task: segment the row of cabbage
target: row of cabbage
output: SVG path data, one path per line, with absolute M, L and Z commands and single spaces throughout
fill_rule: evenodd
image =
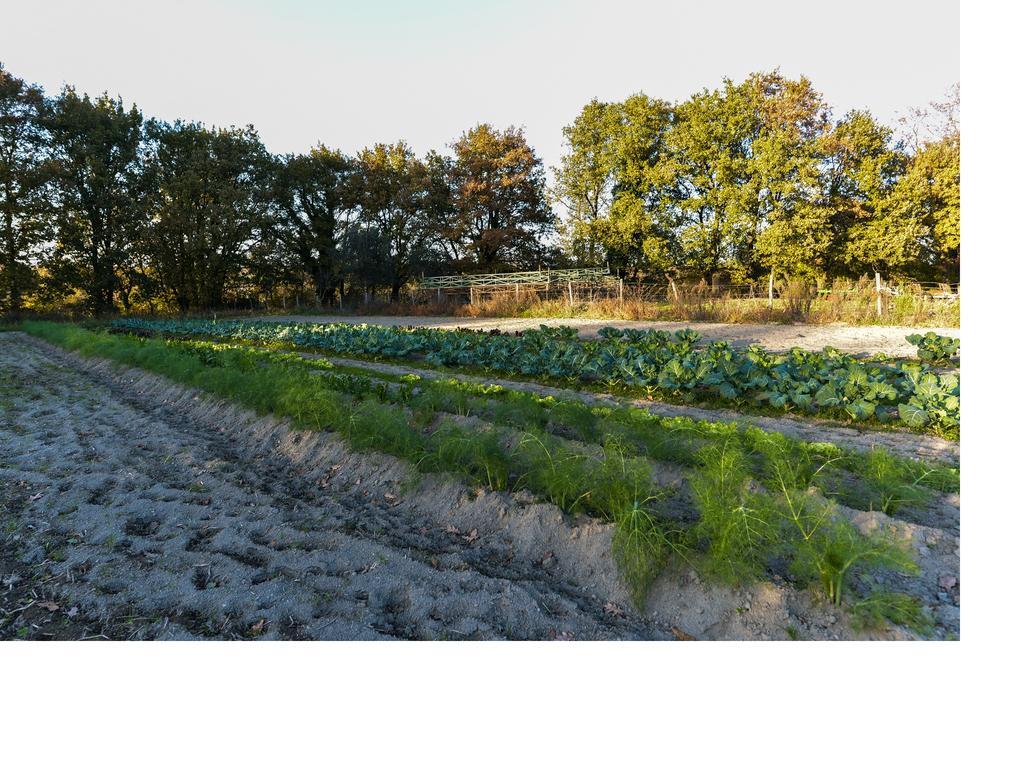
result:
M 693 400 L 711 400 L 766 406 L 805 413 L 846 414 L 855 420 L 900 421 L 909 426 L 949 435 L 959 431 L 959 373 L 933 370 L 925 363 L 884 360 L 861 360 L 829 347 L 819 352 L 796 348 L 778 355 L 755 345 L 740 349 L 725 342 L 699 343 L 700 335 L 690 329 L 669 334 L 664 331 L 602 328 L 595 339 L 580 339 L 575 329 L 544 327 L 514 335 L 473 331 L 330 324 L 229 321 L 124 319 L 112 322 L 115 329 L 137 332 L 207 337 L 266 343 L 279 342 L 336 354 L 388 359 L 419 358 L 436 365 L 474 367 L 496 373 L 546 379 L 595 382 L 610 387 L 640 387 Z

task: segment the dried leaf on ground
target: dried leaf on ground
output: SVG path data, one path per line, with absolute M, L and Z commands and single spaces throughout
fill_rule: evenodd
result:
M 603 609 L 605 613 L 617 617 L 624 616 L 624 610 L 616 604 L 610 602 L 604 603 Z

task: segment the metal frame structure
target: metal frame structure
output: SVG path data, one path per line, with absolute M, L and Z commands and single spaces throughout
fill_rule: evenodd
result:
M 417 289 L 440 290 L 453 290 L 473 288 L 494 288 L 524 286 L 544 286 L 548 287 L 576 282 L 582 283 L 603 282 L 609 275 L 608 268 L 582 268 L 578 269 L 546 270 L 503 273 L 435 276 L 422 278 L 417 285 Z

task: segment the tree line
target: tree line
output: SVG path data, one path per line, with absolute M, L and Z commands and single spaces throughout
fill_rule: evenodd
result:
M 955 87 L 948 101 L 914 113 L 901 121 L 918 139 L 900 138 L 865 111 L 852 111 L 834 122 L 828 105 L 806 78 L 790 81 L 776 72 L 755 74 L 739 84 L 726 80 L 720 89 L 703 91 L 676 105 L 640 94 L 618 103 L 590 102 L 564 133 L 569 152 L 555 173 L 555 195 L 565 206 L 564 246 L 578 260 L 604 264 L 631 276 L 669 271 L 709 278 L 720 271 L 739 281 L 755 280 L 774 269 L 790 274 L 830 278 L 880 271 L 894 277 L 955 281 L 959 278 L 959 94 Z
M 959 271 L 959 130 L 952 122 L 938 138 L 907 145 L 865 112 L 854 112 L 832 124 L 828 106 L 806 80 L 790 81 L 773 71 L 672 105 L 640 94 L 619 103 L 591 102 L 565 131 L 567 153 L 548 188 L 543 164 L 520 129 L 477 124 L 442 151 L 419 157 L 405 143 L 377 144 L 351 156 L 320 144 L 304 154 L 273 155 L 253 128 L 213 128 L 196 122 L 149 120 L 119 97 L 82 95 L 70 86 L 53 96 L 0 67 L 0 310 L 15 314 L 25 308 L 77 307 L 98 315 L 153 309 L 188 312 L 260 303 L 310 288 L 318 306 L 335 306 L 371 296 L 394 301 L 408 281 L 421 274 L 603 265 L 626 277 L 729 275 L 754 280 L 769 270 L 833 278 L 883 267 L 886 273 L 947 280 Z

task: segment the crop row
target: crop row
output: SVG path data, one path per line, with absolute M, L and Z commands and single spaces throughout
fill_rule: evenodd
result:
M 242 403 L 258 411 L 286 416 L 301 426 L 333 431 L 357 450 L 376 450 L 399 456 L 421 471 L 453 472 L 493 490 L 528 489 L 569 512 L 582 512 L 613 522 L 612 552 L 622 577 L 640 606 L 651 583 L 671 560 L 682 559 L 712 577 L 738 583 L 784 574 L 803 587 L 819 586 L 833 603 L 846 605 L 867 624 L 894 620 L 927 632 L 928 618 L 911 596 L 877 590 L 872 574 L 879 570 L 910 574 L 918 571 L 907 550 L 885 532 L 861 533 L 820 489 L 824 470 L 846 457 L 820 446 L 800 443 L 754 429 L 659 418 L 632 409 L 588 407 L 496 388 L 453 382 L 381 381 L 340 372 L 330 362 L 240 345 L 122 337 L 62 325 L 31 323 L 25 329 L 70 349 L 138 366 Z M 694 496 L 696 520 L 662 517 L 660 501 L 673 492 L 654 478 L 654 457 L 676 461 Z M 949 482 L 919 463 L 901 461 L 890 465 L 885 482 L 897 490 L 900 485 L 943 487 Z M 618 438 L 599 447 L 578 444 L 602 435 L 615 425 Z M 488 421 L 468 424 L 436 412 L 446 409 Z M 872 463 L 871 455 L 845 465 L 858 474 Z M 677 447 L 656 449 L 675 438 Z M 742 531 L 734 517 L 743 513 Z
M 911 334 L 906 337 L 907 341 L 917 347 L 917 356 L 920 360 L 937 364 L 947 364 L 960 354 L 960 342 L 959 338 L 944 336 L 931 331 L 924 334 Z
M 774 441 L 802 461 L 824 467 L 816 474 L 816 483 L 827 496 L 851 507 L 897 513 L 906 504 L 914 505 L 927 501 L 929 488 L 948 492 L 960 489 L 958 469 L 893 456 L 878 447 L 865 454 L 847 451 L 826 443 L 803 442 L 740 423 L 703 421 L 683 416 L 660 416 L 642 408 L 588 404 L 490 384 L 384 373 L 285 352 L 241 347 L 253 359 L 305 368 L 322 374 L 331 389 L 352 396 L 373 399 L 410 408 L 422 414 L 446 413 L 527 431 L 539 430 L 584 443 L 611 444 L 630 454 L 690 468 L 698 465 L 698 455 L 707 445 L 733 442 L 753 458 L 764 453 L 765 441 Z M 231 345 L 196 340 L 171 340 L 171 345 L 204 359 Z M 761 485 L 772 480 L 764 461 L 751 461 L 753 475 Z
M 572 382 L 590 382 L 609 387 L 632 387 L 693 401 L 718 402 L 884 422 L 899 421 L 911 427 L 953 436 L 959 433 L 959 373 L 932 370 L 929 365 L 916 362 L 859 359 L 829 347 L 819 352 L 797 348 L 775 355 L 754 344 L 741 350 L 725 342 L 698 344 L 700 336 L 689 329 L 671 334 L 655 330 L 600 329 L 597 339 L 581 340 L 574 329 L 543 327 L 514 335 L 470 331 L 332 324 L 296 324 L 232 321 L 123 319 L 112 323 L 119 330 L 286 344 L 344 355 L 389 359 L 420 358 L 439 366 L 467 366 L 495 373 Z

